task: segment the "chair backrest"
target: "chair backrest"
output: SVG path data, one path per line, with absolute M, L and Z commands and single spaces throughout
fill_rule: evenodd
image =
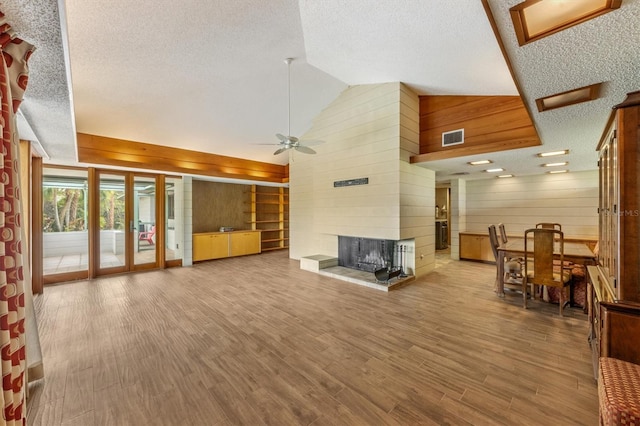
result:
M 498 240 L 496 229 L 495 225 L 490 225 L 488 228 L 490 239 L 490 243 L 496 262 L 498 261 L 498 252 L 497 250 L 500 244 Z
M 555 229 L 539 228 L 525 230 L 525 245 L 524 266 L 529 282 L 539 285 L 562 286 L 562 274 L 558 274 L 554 275 L 554 251 L 559 257 L 560 261 L 559 265 L 564 265 L 564 240 L 562 231 Z M 533 252 L 531 245 L 533 242 Z
M 561 231 L 563 229 L 562 228 L 561 224 L 557 223 L 537 223 L 536 226 L 536 228 L 548 229 L 556 229 Z
M 499 223 L 498 226 L 499 231 L 502 244 L 506 244 L 508 241 L 507 235 L 506 234 L 505 227 L 503 223 Z

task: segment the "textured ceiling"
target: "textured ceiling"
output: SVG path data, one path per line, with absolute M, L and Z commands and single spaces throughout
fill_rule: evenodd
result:
M 349 85 L 402 81 L 421 94 L 512 95 L 517 92 L 480 0 L 337 1 L 287 0 L 187 1 L 60 0 L 67 12 L 59 13 L 57 0 L 0 0 L 0 7 L 20 37 L 38 46 L 30 62 L 30 81 L 22 111 L 54 163 L 75 163 L 74 131 L 196 150 L 281 164 L 288 162 L 288 155 L 272 156 L 275 147 L 257 144 L 276 142 L 275 133 L 287 133 L 287 71 L 283 58 L 296 57 L 291 69 L 292 91 L 291 134 L 303 135 L 316 115 Z M 507 10 L 521 0 L 488 0 L 515 72 L 546 150 L 569 147 L 570 170 L 595 169 L 595 148 L 612 106 L 622 101 L 627 92 L 640 89 L 640 33 L 636 26 L 640 19 L 640 0 L 624 0 L 620 9 L 573 28 L 519 48 Z M 536 98 L 603 81 L 602 99 L 540 114 L 535 107 Z M 515 174 L 540 173 L 534 154 L 541 150 L 529 148 L 493 154 L 488 157 Z M 472 171 L 461 158 L 421 164 L 438 172 L 438 180 L 446 180 L 455 172 Z M 468 178 L 487 177 L 481 173 L 472 173 Z
M 539 166 L 544 162 L 535 156 L 538 152 L 570 149 L 570 156 L 554 158 L 545 162 L 569 161 L 568 170 L 573 171 L 596 169 L 597 155 L 595 148 L 602 134 L 611 111 L 611 107 L 623 101 L 629 92 L 640 90 L 640 0 L 624 0 L 620 8 L 592 20 L 520 47 L 517 41 L 509 13 L 509 8 L 523 0 L 488 0 L 517 79 L 521 86 L 523 99 L 531 112 L 534 122 L 543 143 L 542 147 L 521 149 L 492 154 L 432 162 L 423 165 L 437 171 L 437 178 L 441 181 L 450 177 L 457 172 L 469 172 L 468 178 L 482 178 L 488 175 L 480 170 L 486 167 L 466 165 L 467 161 L 489 158 L 495 161 L 492 167 L 503 167 L 508 172 L 517 175 L 541 173 L 548 170 Z M 538 113 L 535 99 L 589 85 L 604 81 L 600 98 L 589 102 Z

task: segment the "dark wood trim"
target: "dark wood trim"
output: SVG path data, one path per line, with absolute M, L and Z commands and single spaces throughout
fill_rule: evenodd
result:
M 517 39 L 520 46 L 536 41 L 556 33 L 567 29 L 571 27 L 585 22 L 612 11 L 620 7 L 622 0 L 607 0 L 606 6 L 581 18 L 567 21 L 560 25 L 552 27 L 545 31 L 535 36 L 530 35 L 526 28 L 526 18 L 524 15 L 523 10 L 543 0 L 527 0 L 514 6 L 509 9 Z
M 249 160 L 144 143 L 80 133 L 77 136 L 78 158 L 80 162 L 95 164 L 151 170 L 237 179 L 281 183 L 288 181 L 287 169 L 282 165 L 260 162 Z
M 43 171 L 42 158 L 38 157 L 32 157 L 32 167 L 31 180 L 32 184 L 31 203 L 32 217 L 31 226 L 31 232 L 32 236 L 31 241 L 32 269 L 31 273 L 32 277 L 32 290 L 34 294 L 41 294 L 43 291 L 43 226 L 42 222 L 43 218 L 43 200 L 42 187 Z
M 609 136 L 610 129 L 615 119 L 616 115 L 616 110 L 612 109 L 609 116 L 604 130 L 601 136 L 598 144 L 596 148 L 596 151 L 600 151 L 602 147 L 607 140 L 608 134 Z
M 163 268 L 165 268 L 166 256 L 166 227 L 165 202 L 166 198 L 165 177 L 164 175 L 158 175 L 156 178 L 156 255 L 156 266 Z
M 182 265 L 182 259 L 172 259 L 170 260 L 166 260 L 164 266 L 166 268 L 181 267 Z
M 462 145 L 460 148 L 450 148 L 445 151 L 440 151 L 411 156 L 410 161 L 411 164 L 420 163 L 430 161 L 446 159 L 494 152 L 536 146 L 540 145 L 539 139 L 520 139 L 522 140 L 510 141 L 503 141 L 481 144 L 483 145 L 467 146 Z
M 88 278 L 94 278 L 98 276 L 99 262 L 98 254 L 99 252 L 99 186 L 97 170 L 91 166 L 87 171 L 88 173 L 88 224 L 87 228 L 88 232 L 89 251 L 88 256 Z
M 536 99 L 535 102 L 539 112 L 547 111 L 572 105 L 597 99 L 599 96 L 602 82 L 574 89 L 569 90 L 540 98 Z M 575 99 L 569 102 L 561 103 L 555 106 L 551 107 L 545 106 L 545 100 L 556 97 L 584 90 L 585 89 L 589 89 L 588 97 L 579 99 Z
M 56 274 L 52 274 L 44 276 L 44 284 L 49 285 L 63 282 L 74 281 L 80 280 L 88 278 L 88 270 L 82 271 L 76 271 L 64 273 Z
M 517 77 L 506 49 L 490 6 L 487 0 L 482 0 L 482 2 L 484 9 L 501 51 L 509 71 L 516 87 L 516 89 L 523 102 L 525 108 L 528 113 L 537 135 L 539 139 L 539 135 L 535 127 L 535 123 L 532 112 L 527 104 L 527 100 L 523 93 L 522 87 Z

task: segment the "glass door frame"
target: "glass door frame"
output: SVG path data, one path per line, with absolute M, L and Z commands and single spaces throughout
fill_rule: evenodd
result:
M 89 275 L 93 277 L 112 274 L 132 272 L 144 270 L 156 269 L 164 264 L 164 245 L 160 243 L 164 242 L 164 206 L 165 202 L 163 192 L 165 181 L 164 176 L 149 173 L 107 169 L 93 169 L 94 176 L 89 180 L 93 182 L 93 191 L 89 191 L 94 195 L 89 200 L 91 208 L 90 249 L 91 268 Z M 124 235 L 124 262 L 123 266 L 101 267 L 100 244 L 100 175 L 115 175 L 124 177 L 125 218 Z M 156 187 L 155 208 L 156 244 L 154 262 L 136 264 L 134 260 L 135 253 L 134 248 L 136 243 L 134 239 L 137 234 L 134 222 L 134 183 L 136 177 L 153 178 Z M 158 193 L 158 187 L 160 190 L 161 197 Z

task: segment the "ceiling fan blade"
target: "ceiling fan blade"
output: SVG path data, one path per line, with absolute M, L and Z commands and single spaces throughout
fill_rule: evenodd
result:
M 279 149 L 275 151 L 273 155 L 277 155 L 285 151 L 286 151 L 291 148 L 290 146 L 286 146 L 284 147 Z
M 325 143 L 325 141 L 321 140 L 310 140 L 304 139 L 299 142 L 303 144 L 306 146 L 316 146 Z
M 316 154 L 316 151 L 306 146 L 300 145 L 296 145 L 298 146 L 293 147 L 297 150 L 303 153 L 310 154 Z
M 283 135 L 278 133 L 277 135 L 276 133 L 276 137 L 283 142 L 285 142 L 289 139 L 287 137 Z

